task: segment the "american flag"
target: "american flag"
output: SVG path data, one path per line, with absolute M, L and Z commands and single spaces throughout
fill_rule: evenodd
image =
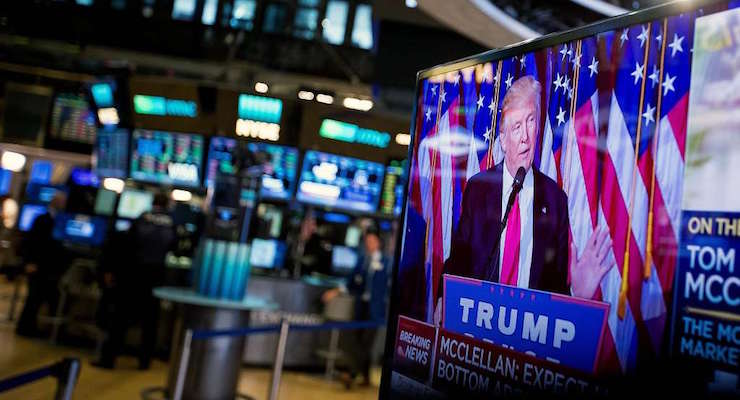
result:
M 676 264 L 684 159 L 693 23 L 700 12 L 681 14 L 512 57 L 478 65 L 421 80 L 412 164 L 409 209 L 424 217 L 424 232 L 406 232 L 425 237 L 424 261 L 426 320 L 432 322 L 438 284 L 459 216 L 463 190 L 470 177 L 503 161 L 499 142 L 501 107 L 506 92 L 514 80 L 526 75 L 534 76 L 541 84 L 541 125 L 534 166 L 557 182 L 569 197 L 570 238 L 580 253 L 594 230 L 601 226 L 609 230 L 613 245 L 609 258 L 612 266 L 601 282 L 595 299 L 609 303 L 608 328 L 600 355 L 599 372 L 631 371 L 640 360 L 654 358 L 662 352 Z

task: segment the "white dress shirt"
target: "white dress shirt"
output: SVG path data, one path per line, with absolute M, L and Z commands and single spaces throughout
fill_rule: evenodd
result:
M 519 193 L 519 203 L 521 226 L 520 233 L 519 266 L 518 270 L 517 287 L 525 288 L 529 288 L 529 284 L 533 245 L 533 194 L 534 189 L 532 168 L 530 168 L 526 174 L 521 191 Z M 509 196 L 511 192 L 514 179 L 504 164 L 503 169 L 503 180 L 501 204 L 501 217 L 502 221 L 505 212 Z M 499 264 L 499 283 L 501 279 L 501 274 L 503 267 L 503 258 L 507 232 L 505 226 L 500 239 Z M 512 220 L 511 213 L 507 219 Z

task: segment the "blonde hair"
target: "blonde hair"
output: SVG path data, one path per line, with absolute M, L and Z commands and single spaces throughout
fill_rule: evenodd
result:
M 531 97 L 535 103 L 536 116 L 538 123 L 540 119 L 541 105 L 541 84 L 531 75 L 526 75 L 516 80 L 507 91 L 502 104 L 501 121 L 500 125 L 502 135 L 505 131 L 505 117 L 508 111 L 509 110 L 516 105 L 520 105 L 522 102 L 526 101 Z

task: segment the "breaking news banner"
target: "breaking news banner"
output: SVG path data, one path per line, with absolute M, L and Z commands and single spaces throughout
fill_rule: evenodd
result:
M 607 322 L 608 304 L 556 294 L 456 276 L 444 275 L 443 328 L 513 350 L 588 373 L 595 373 L 604 330 Z
M 401 316 L 398 321 L 394 359 L 395 394 L 399 397 L 413 397 L 418 396 L 444 398 L 451 395 L 458 397 L 463 395 L 467 398 L 480 398 L 494 396 L 517 396 L 535 393 L 549 393 L 557 395 L 605 395 L 607 389 L 589 374 L 526 354 L 464 335 L 437 328 L 423 322 Z

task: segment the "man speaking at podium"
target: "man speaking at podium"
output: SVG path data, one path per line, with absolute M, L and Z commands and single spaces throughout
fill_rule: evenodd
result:
M 505 160 L 493 168 L 474 175 L 466 184 L 462 202 L 462 211 L 457 230 L 452 239 L 450 256 L 445 262 L 443 273 L 534 289 L 589 298 L 593 297 L 601 279 L 611 266 L 606 260 L 611 243 L 607 229 L 597 229 L 587 243 L 580 258 L 575 257 L 576 250 L 572 249 L 569 260 L 569 220 L 567 196 L 554 180 L 532 167 L 540 124 L 540 83 L 531 76 L 524 76 L 513 83 L 505 95 L 502 106 L 500 142 Z M 569 263 L 571 267 L 571 285 L 568 281 Z M 500 231 L 500 241 L 496 241 Z

